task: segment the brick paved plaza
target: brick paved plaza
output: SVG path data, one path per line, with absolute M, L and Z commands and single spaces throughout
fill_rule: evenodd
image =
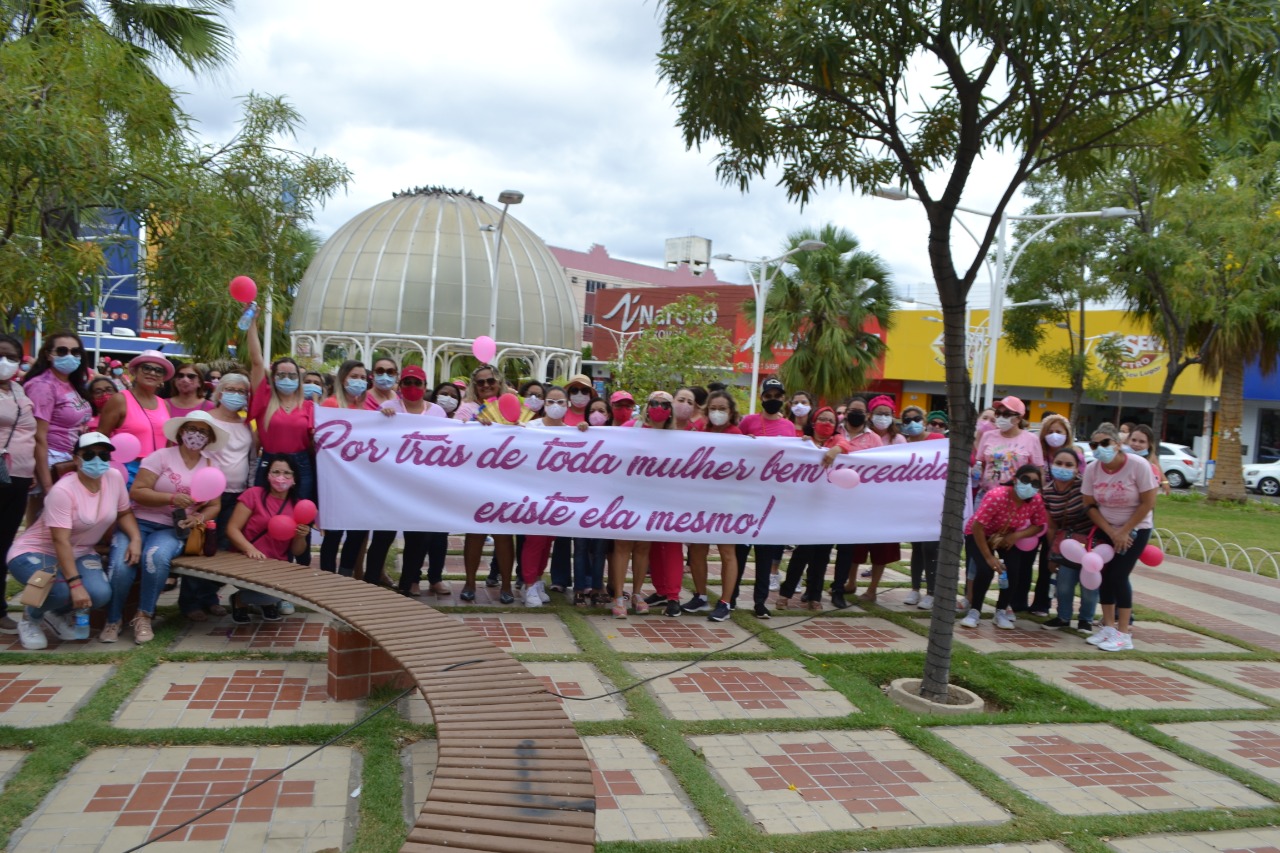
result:
M 987 713 L 924 720 L 895 707 L 881 691 L 888 680 L 921 672 L 929 615 L 901 604 L 902 586 L 882 587 L 879 603 L 837 611 L 783 611 L 764 623 L 743 612 L 718 625 L 698 616 L 612 618 L 602 610 L 573 608 L 559 595 L 538 611 L 424 596 L 518 659 L 562 701 L 593 762 L 599 843 L 632 842 L 630 850 L 699 849 L 723 841 L 746 850 L 1052 851 L 1280 851 L 1280 732 L 1280 582 L 1173 561 L 1136 579 L 1141 614 L 1133 653 L 1105 654 L 1073 632 L 1047 631 L 1025 616 L 1014 631 L 957 629 L 953 678 L 991 701 Z M 226 620 L 191 625 L 172 615 L 149 646 L 59 643 L 41 654 L 0 646 L 0 812 L 9 851 L 125 851 L 261 781 L 252 793 L 155 843 L 187 851 L 395 850 L 432 784 L 438 752 L 430 710 L 417 693 L 402 698 L 354 738 L 327 748 L 273 779 L 267 778 L 395 695 L 389 688 L 368 699 L 337 701 L 326 691 L 327 618 L 300 610 L 280 623 L 237 626 Z

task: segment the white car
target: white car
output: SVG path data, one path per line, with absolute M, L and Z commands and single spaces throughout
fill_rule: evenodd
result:
M 1274 497 L 1280 494 L 1280 462 L 1244 465 L 1244 476 L 1246 488 L 1260 492 L 1261 494 Z
M 1180 444 L 1162 443 L 1159 446 L 1159 465 L 1172 488 L 1187 488 L 1199 481 L 1201 474 L 1201 464 L 1189 447 Z

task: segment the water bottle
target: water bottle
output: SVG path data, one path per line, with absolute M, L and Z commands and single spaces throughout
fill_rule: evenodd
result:
M 1008 581 L 1007 572 L 1001 571 L 998 576 L 998 587 L 1000 590 L 1004 590 L 1008 589 Z
M 89 611 L 86 607 L 75 610 L 74 627 L 74 635 L 76 640 L 87 640 L 90 636 L 90 626 Z
M 250 303 L 241 316 L 237 324 L 238 329 L 242 331 L 247 331 L 249 327 L 256 315 L 257 311 L 257 307 L 255 303 Z

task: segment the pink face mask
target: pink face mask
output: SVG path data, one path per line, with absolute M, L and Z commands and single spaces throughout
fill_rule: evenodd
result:
M 648 407 L 648 417 L 652 422 L 660 424 L 666 422 L 671 414 L 671 410 L 655 406 Z
M 294 480 L 292 476 L 284 475 L 269 475 L 268 480 L 273 490 L 280 492 L 286 492 L 292 487 Z
M 675 402 L 673 407 L 676 417 L 681 420 L 687 420 L 694 414 L 694 407 L 691 403 L 680 401 L 682 402 Z
M 590 424 L 596 426 L 602 426 L 607 422 L 608 418 L 605 413 L 596 411 L 590 414 L 588 419 Z
M 990 421 L 979 421 L 977 425 L 977 432 L 981 434 L 996 428 L 996 425 Z

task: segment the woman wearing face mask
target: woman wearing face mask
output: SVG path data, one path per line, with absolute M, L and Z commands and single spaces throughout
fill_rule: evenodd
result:
M 99 376 L 90 381 L 88 387 L 89 401 L 94 414 L 86 424 L 85 429 L 89 431 L 100 431 L 101 414 L 109 400 L 119 392 L 116 385 L 109 377 Z
M 353 531 L 329 528 L 325 530 L 322 539 L 320 553 L 320 567 L 322 571 L 335 572 L 347 577 L 353 576 L 355 568 L 359 563 L 369 535 L 369 531 Z M 347 360 L 337 370 L 334 393 L 320 404 L 323 408 L 367 409 L 368 387 L 368 372 L 363 363 L 357 360 Z
M 612 425 L 625 427 L 638 425 L 634 422 L 635 402 L 633 396 L 625 390 L 614 391 L 610 398 L 610 405 Z
M 593 605 L 609 605 L 612 601 L 605 588 L 604 575 L 612 540 L 596 538 L 578 538 L 573 540 L 574 605 L 582 607 Z M 585 430 L 591 427 L 613 426 L 609 403 L 603 398 L 598 397 L 588 404 L 586 422 L 579 425 L 578 430 Z
M 558 537 L 544 535 L 526 534 L 521 545 L 520 573 L 524 588 L 524 601 L 527 607 L 539 607 L 551 601 L 542 580 L 553 546 Z M 545 399 L 540 418 L 530 421 L 528 427 L 542 429 L 562 429 L 566 427 L 565 417 L 569 411 L 568 397 L 564 389 L 551 385 L 544 388 Z
M 1124 448 L 1127 452 L 1145 459 L 1151 464 L 1153 472 L 1162 491 L 1166 495 L 1170 494 L 1170 488 L 1169 484 L 1156 460 L 1151 457 L 1151 448 L 1156 446 L 1154 434 L 1150 427 L 1144 424 L 1133 426 Z
M 1070 421 L 1061 415 L 1051 414 L 1042 419 L 1041 426 L 1038 436 L 1041 444 L 1041 452 L 1045 460 L 1050 460 L 1059 449 L 1067 449 L 1076 452 L 1080 469 L 1083 470 L 1084 464 L 1083 457 L 1075 446 L 1075 440 Z
M 631 564 L 633 580 L 631 598 L 634 612 L 638 615 L 647 614 L 651 606 L 640 594 L 650 567 L 651 542 L 615 539 L 609 567 L 611 590 L 619 595 L 614 600 L 611 613 L 615 619 L 627 619 L 627 600 L 620 592 L 625 589 L 625 581 L 628 564 Z M 672 396 L 665 391 L 654 391 L 647 398 L 640 421 L 640 428 L 658 430 L 671 430 Z M 668 583 L 670 579 L 666 571 L 658 571 L 652 579 L 655 587 L 667 604 L 666 615 L 678 616 L 680 612 L 678 576 L 674 588 Z
M 672 428 L 676 430 L 688 431 L 697 429 L 699 412 L 695 396 L 692 389 L 688 387 L 680 387 L 673 396 L 673 405 Z
M 861 396 L 855 396 L 846 401 L 843 434 L 852 451 L 859 451 L 882 446 L 881 439 L 870 427 L 866 399 Z M 853 558 L 856 550 L 864 546 L 849 544 L 838 544 L 836 548 L 834 578 L 831 587 L 831 600 L 834 607 L 844 609 L 849 606 L 845 597 L 856 594 L 857 584 Z
M 322 406 L 328 408 L 365 409 L 369 386 L 368 372 L 363 363 L 357 360 L 348 360 L 341 365 L 337 372 L 333 394 L 322 402 Z
M 302 371 L 291 357 L 283 357 L 275 360 L 268 371 L 264 362 L 255 320 L 245 335 L 250 355 L 250 378 L 252 389 L 249 401 L 249 420 L 256 424 L 256 434 L 262 456 L 257 465 L 252 484 L 267 487 L 267 455 L 288 454 L 296 475 L 298 499 L 317 500 L 313 438 L 315 403 L 305 397 L 301 384 Z M 296 559 L 300 565 L 309 566 L 312 562 L 309 548 Z
M 929 541 L 911 542 L 911 589 L 903 600 L 904 605 L 913 605 L 922 610 L 931 610 L 933 602 L 933 591 L 939 543 L 937 539 Z M 928 428 L 927 424 L 938 423 L 937 417 L 943 413 L 933 412 L 928 415 L 919 406 L 909 405 L 902 410 L 901 421 L 901 432 L 908 444 L 944 438 L 943 431 Z
M 543 384 L 534 380 L 530 380 L 521 384 L 519 388 L 519 396 L 525 409 L 531 413 L 530 419 L 541 417 L 546 395 L 546 391 Z
M 71 332 L 60 332 L 47 338 L 35 362 L 22 381 L 23 390 L 31 403 L 36 421 L 35 456 L 35 485 L 28 509 L 28 523 L 32 522 L 41 505 L 41 495 L 46 494 L 54 481 L 53 467 L 70 461 L 78 436 L 93 413 L 87 398 L 88 367 L 83 358 L 84 354 L 82 344 L 78 336 Z
M 855 569 L 869 559 L 871 568 L 861 576 L 870 578 L 867 589 L 859 596 L 862 600 L 873 604 L 877 599 L 878 585 L 886 566 L 901 559 L 901 543 L 855 544 L 852 555 L 852 568 Z M 871 428 L 883 445 L 907 443 L 907 438 L 899 430 L 894 420 L 894 402 L 884 394 L 871 399 L 869 405 Z
M 795 595 L 801 576 L 806 578 L 806 591 L 800 602 L 813 610 L 821 610 L 823 580 L 834 544 L 808 544 L 795 546 L 787 568 L 786 577 L 781 583 L 776 605 L 777 610 L 785 610 L 791 608 L 791 598 Z M 820 408 L 806 425 L 804 437 L 818 447 L 826 450 L 822 461 L 823 467 L 829 467 L 839 455 L 852 451 L 852 446 L 837 430 L 837 423 L 834 409 L 825 406 Z
M 221 471 L 226 479 L 226 485 L 218 506 L 215 529 L 222 550 L 229 549 L 228 524 L 239 497 L 250 485 L 254 461 L 255 435 L 242 414 L 248 409 L 250 383 L 247 376 L 230 372 L 220 382 L 213 395 L 214 408 L 209 413 L 227 434 L 222 447 L 205 453 L 211 463 Z M 178 602 L 180 611 L 191 621 L 206 622 L 209 616 L 222 617 L 228 612 L 220 603 L 218 597 L 221 582 L 187 576 L 182 579 Z
M 708 559 L 710 545 L 703 543 L 693 543 L 688 546 L 690 574 L 694 585 L 694 596 L 680 607 L 684 613 L 712 612 L 709 617 L 713 621 L 725 621 L 731 612 L 728 597 L 731 590 L 737 586 L 738 576 L 736 545 L 727 543 L 717 545 L 721 566 L 722 597 L 713 608 L 707 599 Z M 725 390 L 709 392 L 706 403 L 706 419 L 698 422 L 695 429 L 709 434 L 728 435 L 742 435 L 738 425 L 739 416 L 734 397 Z
M 1090 518 L 1101 531 L 1095 542 L 1104 537 L 1116 552 L 1104 566 L 1099 594 L 1102 605 L 1104 628 L 1086 641 L 1105 651 L 1124 651 L 1133 649 L 1130 627 L 1132 608 L 1132 592 L 1130 574 L 1150 538 L 1158 483 L 1146 459 L 1123 452 L 1119 434 L 1113 424 L 1103 423 L 1094 433 L 1090 442 L 1095 458 L 1085 471 L 1082 484 L 1085 505 Z
M 121 391 L 129 389 L 132 385 L 132 379 L 129 374 L 125 371 L 123 364 L 117 360 L 111 360 L 108 375 L 116 385 L 117 389 Z
M 1042 419 L 1039 434 L 1042 456 L 1046 460 L 1045 469 L 1046 482 L 1052 483 L 1051 460 L 1058 450 L 1067 450 L 1077 455 L 1077 468 L 1083 472 L 1084 459 L 1075 446 L 1073 432 L 1069 421 L 1061 415 L 1049 414 Z M 1038 549 L 1038 571 L 1033 597 L 1029 609 L 1032 616 L 1046 616 L 1051 606 L 1052 576 L 1054 568 L 1051 562 L 1051 547 L 1047 536 Z M 1015 612 L 1021 609 L 1027 597 L 1020 590 L 1015 590 L 1013 596 Z
M 290 540 L 277 539 L 268 532 L 270 521 L 275 515 L 291 515 L 298 501 L 296 473 L 289 456 L 279 455 L 266 458 L 268 487 L 249 487 L 238 498 L 228 524 L 227 534 L 233 548 L 253 560 L 270 559 L 284 561 L 294 560 L 307 549 L 311 527 L 303 524 L 296 525 Z M 232 619 L 239 624 L 250 623 L 249 605 L 259 605 L 264 622 L 279 622 L 285 612 L 280 606 L 284 601 L 261 592 L 241 590 L 232 595 Z
M 945 412 L 938 410 L 930 411 L 926 416 L 926 438 L 931 439 L 943 439 L 947 438 L 949 427 L 949 417 Z
M 1085 507 L 1081 488 L 1083 467 L 1074 447 L 1063 447 L 1050 454 L 1050 480 L 1042 495 L 1049 521 L 1045 539 L 1057 571 L 1056 592 L 1057 615 L 1042 624 L 1042 629 L 1071 629 L 1075 593 L 1081 570 L 1080 565 L 1068 564 L 1061 556 L 1061 544 L 1067 537 L 1085 540 L 1094 527 Z M 1097 590 L 1089 590 L 1082 587 L 1077 629 L 1081 633 L 1090 635 L 1099 597 Z
M 399 398 L 396 392 L 398 381 L 399 369 L 394 359 L 383 357 L 375 360 L 371 376 L 372 384 L 368 386 L 364 404 L 364 408 L 376 411 L 389 408 L 393 409 Z
M 576 426 L 585 420 L 587 407 L 596 396 L 595 388 L 589 377 L 584 374 L 575 374 L 565 386 L 570 408 L 564 419 L 566 424 L 570 426 Z
M 205 376 L 205 380 L 202 392 L 202 396 L 206 399 L 211 400 L 213 395 L 222 379 L 224 373 L 221 369 L 207 365 L 196 365 L 197 369 L 201 371 Z
M 37 427 L 32 404 L 17 380 L 23 351 L 21 341 L 10 335 L 0 333 L 0 456 L 9 475 L 9 483 L 0 483 L 0 565 L 12 542 L 26 511 L 29 492 L 35 477 L 35 440 Z M 0 633 L 15 634 L 18 626 L 6 615 L 0 615 Z M 0 588 L 3 588 L 5 573 L 0 567 Z
M 1015 559 L 1015 555 L 1023 553 L 1014 546 L 1022 538 L 1039 536 L 1048 524 L 1041 493 L 1043 484 L 1043 471 L 1039 464 L 1025 464 L 1015 471 L 1013 485 L 997 487 L 989 491 L 965 527 L 965 550 L 974 572 L 972 600 L 977 607 L 969 610 L 959 626 L 967 628 L 978 628 L 981 607 L 993 579 L 998 575 L 1002 578 L 994 618 L 995 628 L 1011 630 L 1015 627 L 1015 618 L 1010 603 L 1010 588 L 1015 573 L 1025 567 L 1025 561 Z
M 73 459 L 77 475 L 64 477 L 50 489 L 42 516 L 21 535 L 7 551 L 8 568 L 14 579 L 25 584 L 37 570 L 55 571 L 56 577 L 42 606 L 26 608 L 16 631 L 25 650 L 46 649 L 47 639 L 42 626 L 47 626 L 62 640 L 76 640 L 73 610 L 105 607 L 113 592 L 95 547 L 114 525 L 118 527 L 117 537 L 125 539 L 124 557 L 137 561 L 142 543 L 122 475 L 110 468 L 110 454 L 115 448 L 102 433 L 87 433 L 79 438 Z
M 401 574 L 397 588 L 404 595 L 414 597 L 421 595 L 420 584 L 423 565 L 429 560 L 428 577 L 431 593 L 439 597 L 451 595 L 451 589 L 443 580 L 443 572 L 447 551 L 447 533 L 405 530 Z M 395 402 L 381 411 L 386 415 L 407 414 L 441 418 L 448 418 L 443 409 L 425 399 L 426 375 L 422 367 L 415 365 L 406 365 L 400 373 L 399 394 Z M 372 532 L 366 559 L 365 582 L 381 585 L 387 556 L 396 536 L 396 530 L 377 530 Z
M 797 436 L 807 435 L 806 430 L 810 423 L 810 416 L 813 411 L 814 402 L 811 394 L 803 390 L 793 392 L 788 409 L 788 417 L 795 426 Z
M 158 598 L 168 577 L 171 560 L 183 550 L 187 532 L 216 517 L 220 504 L 219 497 L 198 504 L 190 495 L 192 479 L 199 470 L 213 466 L 207 455 L 225 447 L 227 431 L 205 411 L 195 411 L 184 417 L 170 419 L 165 425 L 165 435 L 175 446 L 162 448 L 144 458 L 129 493 L 142 539 L 141 560 L 128 560 L 129 538 L 122 532 L 117 532 L 111 547 L 110 566 L 111 602 L 107 612 L 107 622 L 99 638 L 102 642 L 115 642 L 119 635 L 124 607 L 136 576 L 142 576 L 137 614 L 132 621 L 135 643 L 142 644 L 153 639 L 152 620 Z
M 1010 484 L 1016 470 L 1026 464 L 1034 464 L 1043 469 L 1044 459 L 1039 440 L 1034 434 L 1025 431 L 1020 427 L 1025 413 L 1025 404 L 1016 397 L 1008 396 L 998 402 L 994 410 L 996 417 L 995 428 L 984 432 L 979 438 L 975 447 L 976 463 L 979 468 L 979 481 L 978 492 L 979 498 L 994 487 Z
M 461 393 L 452 381 L 447 380 L 438 384 L 431 394 L 431 401 L 440 408 L 446 417 L 454 418 L 461 402 Z
M 899 429 L 894 419 L 895 405 L 892 399 L 886 395 L 879 395 L 871 400 L 868 406 L 870 414 L 870 421 L 872 429 L 881 440 L 882 445 L 906 443 L 906 438 Z
M 172 392 L 168 398 L 169 411 L 172 417 L 182 417 L 192 411 L 199 410 L 210 411 L 214 406 L 204 397 L 204 378 L 196 365 L 179 362 L 175 367 L 175 373 L 172 382 Z
M 324 376 L 320 373 L 315 371 L 306 371 L 302 378 L 303 383 L 302 390 L 304 399 L 315 404 L 320 404 L 327 395 L 327 383 Z
M 100 416 L 100 430 L 109 436 L 127 433 L 138 439 L 141 448 L 140 458 L 125 464 L 127 471 L 126 485 L 131 486 L 141 464 L 141 459 L 168 444 L 163 428 L 171 416 L 167 400 L 158 396 L 163 384 L 171 379 L 175 372 L 172 363 L 158 351 L 143 351 L 128 363 L 133 386 L 108 400 Z

